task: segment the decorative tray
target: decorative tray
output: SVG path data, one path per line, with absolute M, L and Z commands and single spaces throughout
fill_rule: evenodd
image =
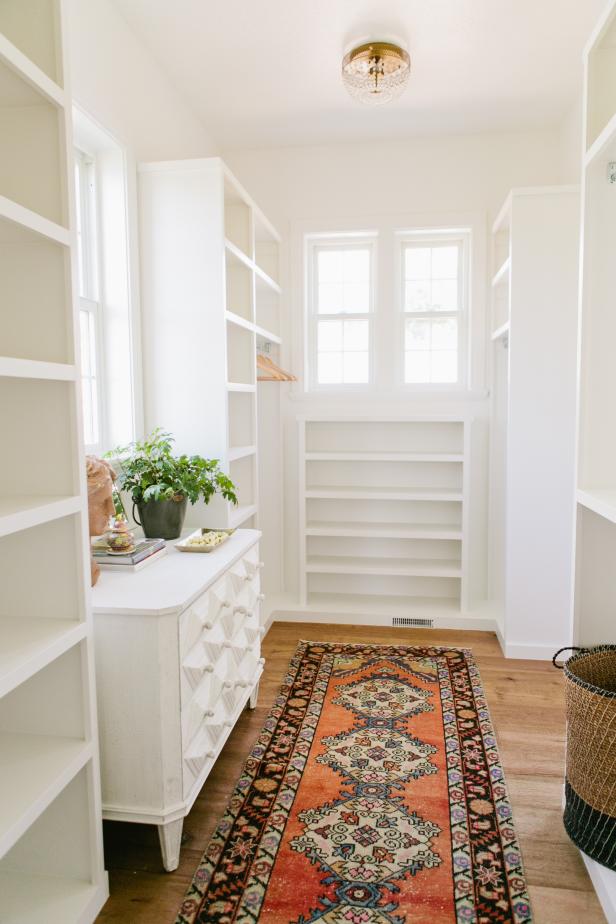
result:
M 200 528 L 175 544 L 175 548 L 179 551 L 183 552 L 210 553 L 226 542 L 236 529 L 224 529 Z M 208 536 L 213 537 L 208 541 Z

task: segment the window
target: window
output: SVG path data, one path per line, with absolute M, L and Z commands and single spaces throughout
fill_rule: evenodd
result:
M 81 151 L 75 149 L 75 178 L 79 313 L 84 439 L 88 451 L 99 451 L 101 440 L 101 393 L 100 370 L 101 310 L 99 295 L 99 277 L 96 204 L 95 167 L 93 159 Z
M 402 290 L 404 361 L 403 383 L 411 385 L 455 385 L 461 381 L 461 346 L 464 329 L 466 289 L 467 239 L 465 235 L 456 237 L 443 233 L 405 238 L 402 243 Z
M 314 386 L 339 386 L 368 384 L 371 380 L 371 328 L 374 305 L 373 288 L 374 239 L 354 238 L 343 240 L 312 240 L 310 244 L 309 303 L 309 336 L 312 346 L 311 380 Z

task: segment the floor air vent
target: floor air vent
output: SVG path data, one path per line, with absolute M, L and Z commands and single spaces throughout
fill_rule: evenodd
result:
M 392 617 L 392 626 L 394 627 L 433 628 L 434 624 L 432 618 L 410 617 Z

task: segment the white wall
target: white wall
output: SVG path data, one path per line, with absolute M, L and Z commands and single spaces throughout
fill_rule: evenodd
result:
M 214 153 L 214 145 L 205 127 L 170 83 L 162 69 L 133 33 L 110 0 L 65 0 L 68 31 L 72 88 L 74 98 L 81 107 L 130 150 L 137 161 L 203 156 Z
M 480 214 L 486 232 L 511 187 L 556 184 L 571 180 L 570 146 L 565 128 L 554 132 L 421 138 L 392 143 L 380 142 L 322 147 L 305 147 L 225 152 L 224 159 L 280 231 L 285 241 L 282 278 L 287 316 L 285 362 L 298 364 L 301 339 L 301 267 L 295 250 L 289 244 L 303 222 L 319 222 L 326 231 L 328 224 L 375 215 L 423 215 Z M 285 591 L 294 598 L 298 587 L 298 557 L 297 534 L 298 506 L 296 415 L 317 412 L 342 410 L 343 400 L 333 402 L 303 394 L 300 387 L 284 386 L 282 408 L 285 450 L 284 457 Z M 405 413 L 456 413 L 472 408 L 473 416 L 487 421 L 488 395 L 480 389 L 466 399 L 396 399 L 396 410 Z M 485 455 L 479 454 L 474 475 L 475 556 L 484 558 L 487 523 L 487 472 Z M 476 570 L 475 595 L 485 592 L 485 571 Z M 370 402 L 370 410 L 377 414 L 391 405 L 392 399 Z M 479 280 L 478 299 L 484 301 L 487 274 Z

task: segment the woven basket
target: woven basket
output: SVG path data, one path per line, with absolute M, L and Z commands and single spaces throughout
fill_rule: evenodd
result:
M 616 645 L 604 645 L 589 649 L 580 649 L 564 663 L 567 724 L 567 744 L 564 824 L 569 837 L 585 854 L 608 868 L 616 870 Z M 554 657 L 555 667 L 558 655 L 566 649 L 562 649 Z

